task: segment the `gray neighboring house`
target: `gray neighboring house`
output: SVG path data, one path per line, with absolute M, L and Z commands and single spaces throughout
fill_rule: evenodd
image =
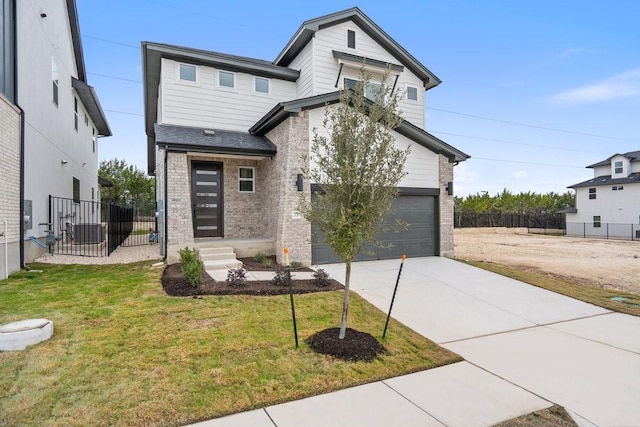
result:
M 44 242 L 45 226 L 39 225 L 49 221 L 49 195 L 69 198 L 98 201 L 97 156 L 97 137 L 112 135 L 94 89 L 87 82 L 75 0 L 0 0 L 0 148 L 3 154 L 3 166 L 0 171 L 0 277 L 19 270 L 24 263 L 31 261 L 45 251 L 35 241 Z M 75 220 L 84 221 L 80 213 Z
M 281 255 L 281 248 L 290 247 L 292 259 L 308 265 L 332 262 L 337 259 L 296 210 L 300 195 L 310 199 L 315 186 L 301 177 L 302 170 L 309 166 L 302 157 L 308 155 L 314 127 L 321 131 L 326 108 L 339 100 L 340 91 L 357 82 L 362 64 L 378 80 L 387 69 L 395 88 L 405 95 L 399 104 L 404 120 L 394 131 L 396 145 L 401 148 L 413 148 L 406 164 L 408 174 L 399 185 L 400 196 L 395 202 L 393 216 L 407 220 L 410 230 L 380 237 L 394 246 L 377 250 L 361 259 L 383 259 L 407 256 L 453 255 L 453 166 L 470 157 L 425 131 L 425 92 L 441 83 L 437 77 L 356 7 L 304 22 L 274 61 L 269 61 L 152 42 L 142 42 L 145 115 L 148 155 L 148 174 L 156 176 L 160 246 L 169 263 L 177 261 L 177 251 L 186 246 L 231 246 L 238 256 L 251 256 L 258 252 Z

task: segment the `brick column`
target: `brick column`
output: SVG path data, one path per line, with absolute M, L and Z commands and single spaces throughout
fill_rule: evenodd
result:
M 454 224 L 454 196 L 447 195 L 447 186 L 448 182 L 453 182 L 453 165 L 446 156 L 439 155 L 439 184 L 440 190 L 439 205 L 440 219 L 439 217 L 440 239 L 440 256 L 453 258 L 454 254 L 454 238 L 453 234 Z
M 188 246 L 194 246 L 194 241 L 191 202 L 190 169 L 186 153 L 167 152 L 167 181 L 165 184 L 167 187 L 167 199 L 166 203 L 167 219 L 167 263 L 177 263 L 179 258 L 177 254 L 178 250 Z

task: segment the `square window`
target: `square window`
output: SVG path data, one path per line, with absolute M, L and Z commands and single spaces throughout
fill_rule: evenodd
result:
M 593 216 L 593 227 L 596 228 L 600 228 L 601 226 L 601 216 Z
M 73 177 L 73 186 L 72 190 L 73 194 L 73 202 L 75 203 L 79 203 L 80 201 L 80 182 L 78 178 Z
M 407 99 L 410 100 L 417 101 L 418 99 L 418 91 L 416 87 L 407 86 Z
M 219 86 L 225 87 L 234 88 L 234 73 L 225 71 L 220 71 L 218 72 L 219 76 Z
M 623 162 L 621 161 L 616 161 L 614 164 L 614 172 L 615 174 L 619 174 L 623 173 Z
M 596 188 L 589 188 L 589 199 L 592 200 L 596 199 Z
M 255 92 L 268 94 L 269 92 L 269 80 L 265 78 L 261 78 L 257 77 L 255 79 Z
M 184 64 L 180 64 L 179 67 L 179 76 L 180 80 L 194 82 L 196 82 L 196 66 L 192 65 Z
M 255 169 L 252 167 L 239 167 L 239 192 L 248 192 L 253 193 L 255 190 Z
M 353 49 L 357 48 L 356 47 L 356 34 L 354 30 L 347 30 L 347 47 Z

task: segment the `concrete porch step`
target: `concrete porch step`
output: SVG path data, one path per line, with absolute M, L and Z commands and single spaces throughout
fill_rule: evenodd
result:
M 231 247 L 202 247 L 198 249 L 198 250 L 201 256 L 218 255 L 225 254 L 229 255 L 233 255 L 235 258 L 235 252 L 233 248 Z
M 200 253 L 200 258 L 203 262 L 206 261 L 224 260 L 227 259 L 235 259 L 236 257 L 235 253 L 231 252 L 227 252 L 223 253 L 205 254 Z
M 234 258 L 227 258 L 229 259 L 213 260 L 209 260 L 203 261 L 204 267 L 206 271 L 215 270 L 226 270 L 230 269 L 241 268 L 243 263 Z

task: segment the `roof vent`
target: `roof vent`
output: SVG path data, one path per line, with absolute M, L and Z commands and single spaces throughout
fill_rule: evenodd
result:
M 215 136 L 215 131 L 212 129 L 204 129 L 204 135 L 211 136 Z

